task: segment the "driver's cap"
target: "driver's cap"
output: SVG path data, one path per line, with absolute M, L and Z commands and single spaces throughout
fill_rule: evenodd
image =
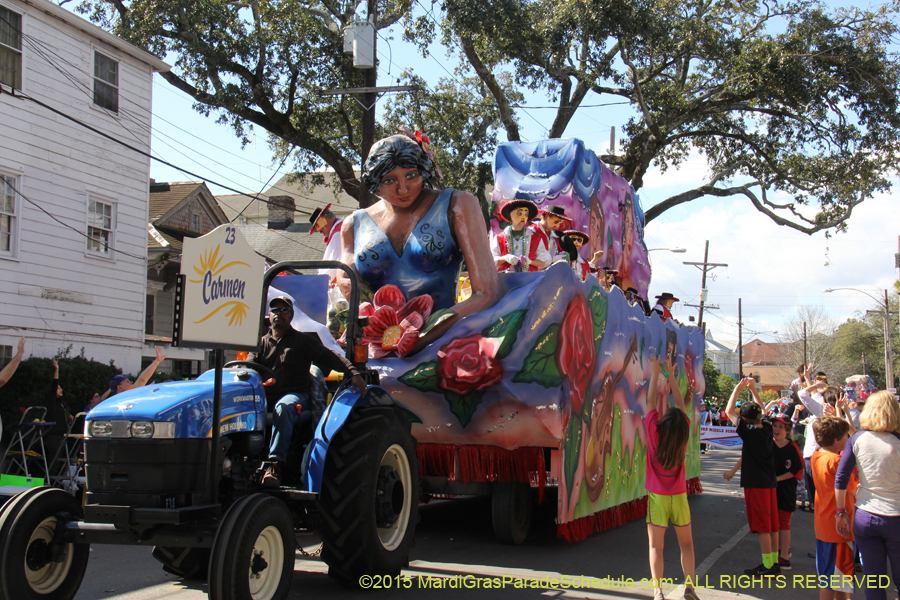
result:
M 291 298 L 286 296 L 280 296 L 276 297 L 269 301 L 269 305 L 270 309 L 276 302 L 282 302 L 286 304 L 293 312 L 293 303 Z

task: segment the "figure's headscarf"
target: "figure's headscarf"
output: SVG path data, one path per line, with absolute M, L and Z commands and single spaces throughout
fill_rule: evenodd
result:
M 371 193 L 377 193 L 384 176 L 396 167 L 418 169 L 421 174 L 424 185 L 428 184 L 436 168 L 432 159 L 417 142 L 406 135 L 398 134 L 379 140 L 372 146 L 363 168 L 363 182 Z

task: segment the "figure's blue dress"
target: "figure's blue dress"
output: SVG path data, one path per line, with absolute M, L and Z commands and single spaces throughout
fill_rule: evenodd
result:
M 386 235 L 363 209 L 353 212 L 355 267 L 361 278 L 375 291 L 388 284 L 394 284 L 401 290 L 407 300 L 419 295 L 430 294 L 434 302 L 434 309 L 450 308 L 455 304 L 459 275 L 463 257 L 458 245 L 451 231 L 448 213 L 453 189 L 442 190 L 434 203 L 412 231 L 403 248 L 402 254 L 398 256 Z

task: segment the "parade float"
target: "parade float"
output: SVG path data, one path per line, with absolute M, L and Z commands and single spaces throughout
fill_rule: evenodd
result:
M 702 373 L 704 338 L 700 329 L 646 314 L 640 305 L 628 302 L 619 286 L 606 291 L 593 276 L 584 281 L 566 264 L 554 264 L 542 272 L 500 274 L 502 297 L 493 307 L 460 320 L 442 337 L 414 356 L 393 356 L 389 348 L 375 348 L 368 366 L 378 372 L 383 386 L 412 422 L 425 491 L 449 494 L 478 490 L 469 484 L 493 484 L 495 530 L 502 542 L 519 542 L 531 488 L 543 499 L 545 486 L 558 487 L 558 535 L 572 542 L 646 515 L 644 480 L 648 444 L 644 421 L 651 355 L 671 358 L 693 422 L 686 467 L 689 493 L 699 493 L 699 427 L 694 415 L 705 388 Z M 563 206 L 573 222 L 572 227 L 589 235 L 590 241 L 578 250 L 585 260 L 603 249 L 602 266 L 617 270 L 624 287 L 635 287 L 643 298 L 648 298 L 651 270 L 643 235 L 644 212 L 630 185 L 607 167 L 578 139 L 502 143 L 494 160 L 493 208 L 515 199 Z M 386 324 L 374 316 L 386 306 L 409 314 L 415 301 L 383 292 L 362 312 L 372 315 L 369 341 L 377 346 L 386 328 L 404 322 L 403 314 Z M 430 317 L 427 307 L 419 313 L 423 321 Z

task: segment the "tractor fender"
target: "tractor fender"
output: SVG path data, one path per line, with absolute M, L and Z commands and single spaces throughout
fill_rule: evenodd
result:
M 379 386 L 369 386 L 362 395 L 347 387 L 337 393 L 323 415 L 316 427 L 313 440 L 309 444 L 303 463 L 302 481 L 305 491 L 317 493 L 321 492 L 321 485 L 328 449 L 331 442 L 344 425 L 355 407 L 384 406 L 395 406 L 394 400 L 386 390 Z

